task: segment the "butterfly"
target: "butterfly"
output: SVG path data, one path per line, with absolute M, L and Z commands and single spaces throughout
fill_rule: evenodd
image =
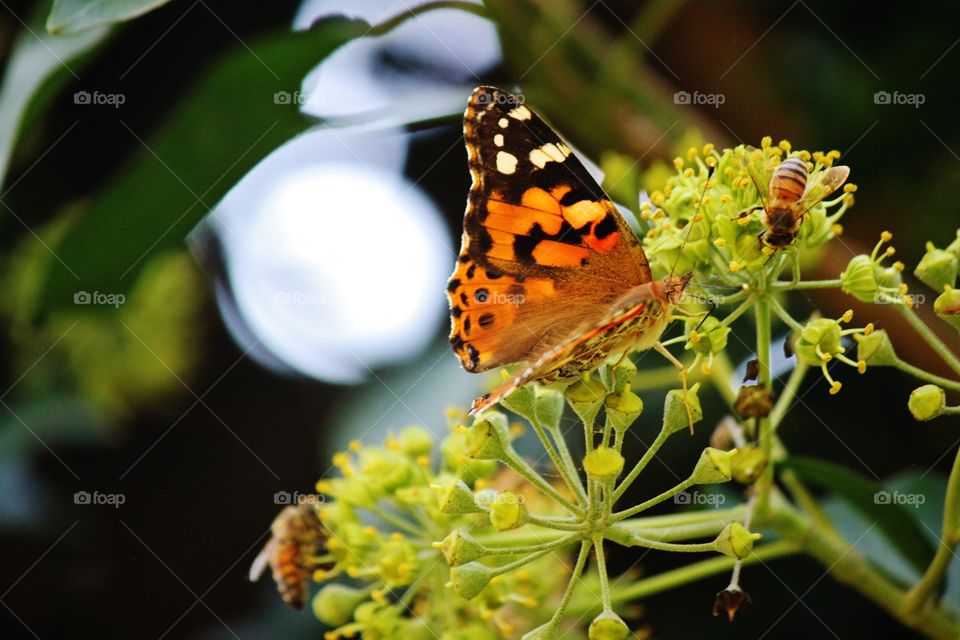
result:
M 461 250 L 447 288 L 451 321 L 450 344 L 466 371 L 480 372 L 504 365 L 525 362 L 518 373 L 491 392 L 474 400 L 471 415 L 489 408 L 528 382 L 570 382 L 610 360 L 624 357 L 631 352 L 655 347 L 683 371 L 682 366 L 659 343 L 674 306 L 679 303 L 692 274 L 654 279 L 641 243 L 615 206 L 560 136 L 517 96 L 490 86 L 480 86 L 472 92 L 464 117 L 464 135 L 472 183 L 465 211 Z

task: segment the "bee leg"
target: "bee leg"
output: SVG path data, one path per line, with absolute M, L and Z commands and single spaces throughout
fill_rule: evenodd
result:
M 659 341 L 654 345 L 654 349 L 663 356 L 678 369 L 684 393 L 684 403 L 688 419 L 691 436 L 694 432 L 694 423 L 692 411 L 687 400 L 688 388 L 688 369 Z
M 753 206 L 739 213 L 736 217 L 738 218 L 742 218 L 746 216 L 755 211 L 761 210 L 764 208 L 761 206 Z

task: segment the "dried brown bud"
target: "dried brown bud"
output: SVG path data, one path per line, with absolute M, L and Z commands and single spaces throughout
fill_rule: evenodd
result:
M 740 389 L 734 407 L 738 414 L 743 418 L 759 418 L 766 417 L 771 411 L 773 407 L 773 395 L 771 390 L 766 388 L 761 385 L 743 385 Z
M 747 362 L 745 375 L 742 382 L 756 381 L 759 375 L 759 360 L 754 359 Z
M 729 588 L 717 593 L 713 608 L 713 615 L 717 616 L 722 612 L 726 613 L 730 622 L 732 622 L 737 612 L 751 603 L 751 599 L 748 593 L 738 588 Z

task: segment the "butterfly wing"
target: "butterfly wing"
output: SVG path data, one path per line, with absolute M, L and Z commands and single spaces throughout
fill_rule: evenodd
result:
M 452 325 L 450 342 L 466 370 L 477 371 L 537 357 L 583 327 L 589 327 L 601 320 L 624 291 L 651 280 L 649 265 L 640 243 L 616 208 L 562 139 L 516 96 L 492 87 L 478 87 L 472 94 L 464 118 L 464 131 L 472 182 L 465 217 L 461 252 L 448 288 Z

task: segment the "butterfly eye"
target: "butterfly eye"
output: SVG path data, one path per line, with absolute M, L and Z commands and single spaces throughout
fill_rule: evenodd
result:
M 486 303 L 489 299 L 489 292 L 485 289 L 480 288 L 476 291 L 474 295 L 474 299 L 476 303 L 481 304 Z

